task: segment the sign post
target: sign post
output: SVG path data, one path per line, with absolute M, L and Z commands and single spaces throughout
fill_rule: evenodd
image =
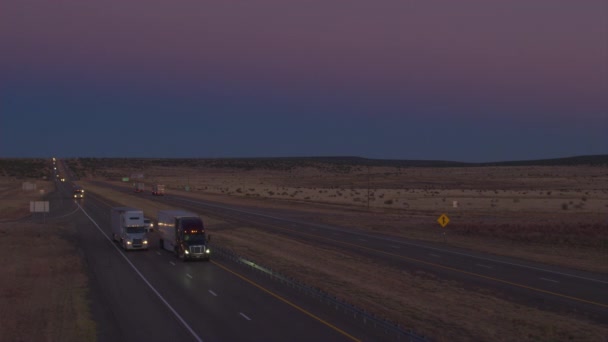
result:
M 44 220 L 46 223 L 46 215 L 49 211 L 49 202 L 47 201 L 30 201 L 30 212 L 34 213 L 39 212 L 45 213 L 44 214 Z
M 445 228 L 448 224 L 450 222 L 449 218 L 446 214 L 442 214 L 438 219 L 437 221 L 444 230 L 443 231 L 444 243 L 447 242 L 446 239 L 446 233 Z

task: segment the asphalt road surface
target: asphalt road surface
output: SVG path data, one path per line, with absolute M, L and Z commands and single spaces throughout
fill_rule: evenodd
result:
M 355 227 L 341 227 L 311 223 L 297 218 L 298 212 L 281 209 L 267 209 L 230 205 L 204 200 L 197 200 L 174 194 L 168 194 L 160 197 L 152 196 L 146 198 L 164 202 L 205 215 L 219 217 L 232 222 L 237 222 L 254 226 L 288 236 L 317 245 L 322 244 L 361 255 L 409 270 L 423 270 L 434 274 L 444 279 L 455 280 L 472 289 L 479 288 L 489 289 L 498 296 L 526 305 L 547 310 L 574 313 L 604 324 L 608 323 L 608 275 L 582 271 L 461 249 L 444 244 L 435 244 L 371 233 L 360 230 Z M 109 186 L 115 190 L 133 193 L 121 187 Z M 97 185 L 108 186 L 104 182 Z
M 110 239 L 110 208 L 112 204 L 85 193 L 85 199 L 75 200 L 71 198 L 73 186 L 69 181 L 57 183 L 59 191 L 49 196 L 51 211 L 46 219 L 67 222 L 78 230 L 75 240 L 86 263 L 91 281 L 90 297 L 94 319 L 97 323 L 99 341 L 358 341 L 375 341 L 392 339 L 329 307 L 295 291 L 284 288 L 277 282 L 251 274 L 227 260 L 214 259 L 210 262 L 181 262 L 172 254 L 159 249 L 157 236 L 153 232 L 149 237 L 152 243 L 148 251 L 124 251 Z

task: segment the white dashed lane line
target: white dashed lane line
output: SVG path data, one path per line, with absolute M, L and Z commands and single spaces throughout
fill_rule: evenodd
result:
M 173 262 L 168 262 L 173 266 L 177 265 Z
M 545 278 L 540 277 L 541 280 L 544 280 L 550 282 L 559 283 L 559 281 L 551 279 Z
M 187 277 L 191 279 L 193 279 L 193 278 L 190 274 L 186 274 Z
M 212 295 L 216 297 L 218 296 L 214 291 L 210 290 L 207 291 Z
M 161 253 L 157 251 L 156 254 L 160 256 L 161 254 Z
M 251 321 L 251 318 L 250 318 L 241 312 L 239 314 L 244 318 L 249 321 Z

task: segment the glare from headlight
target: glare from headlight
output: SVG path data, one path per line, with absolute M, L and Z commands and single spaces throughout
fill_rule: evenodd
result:
M 187 250 L 185 250 L 185 254 L 189 254 L 189 251 Z
M 131 245 L 131 241 L 127 241 L 127 245 Z
M 210 249 L 206 249 L 205 253 L 206 252 L 208 255 L 210 253 Z
M 144 239 L 143 244 L 148 244 L 148 242 L 149 241 L 145 240 Z

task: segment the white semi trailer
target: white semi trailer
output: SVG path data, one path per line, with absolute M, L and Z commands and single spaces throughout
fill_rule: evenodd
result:
M 146 234 L 146 230 L 144 222 L 144 215 L 141 209 L 126 207 L 115 207 L 111 209 L 111 221 L 113 237 L 114 240 L 120 243 L 124 250 L 141 249 L 148 249 L 148 240 Z

